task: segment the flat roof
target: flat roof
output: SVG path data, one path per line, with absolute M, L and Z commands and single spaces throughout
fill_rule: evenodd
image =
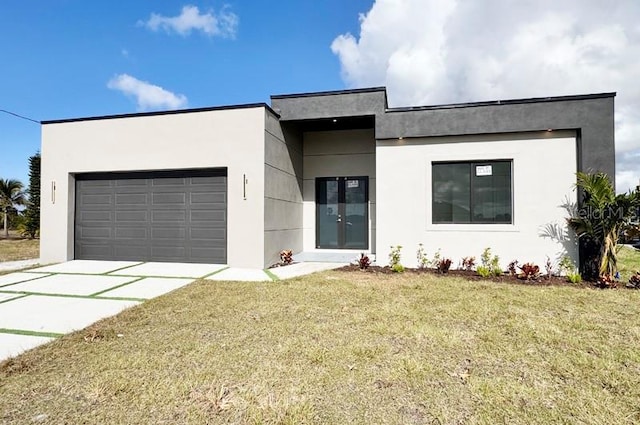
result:
M 331 96 L 338 95 L 345 95 L 362 93 L 377 92 L 386 92 L 386 87 L 381 86 L 379 87 L 361 88 L 355 89 L 337 90 L 331 91 L 309 92 L 305 93 L 289 94 L 271 95 L 270 98 L 273 99 L 301 98 L 308 97 Z
M 576 101 L 583 100 L 607 98 L 616 96 L 616 92 L 603 93 L 580 95 L 571 95 L 547 97 L 542 97 L 526 98 L 502 100 L 474 102 L 459 103 L 423 106 L 395 107 L 386 109 L 387 112 L 401 112 L 426 110 L 449 109 L 475 107 L 503 105 L 525 104 L 534 103 L 554 102 L 563 101 Z
M 151 116 L 181 114 L 213 111 L 237 109 L 247 109 L 263 107 L 264 108 L 277 117 L 281 116 L 276 112 L 266 103 L 252 103 L 250 104 L 245 104 L 196 108 L 146 112 L 121 114 L 113 115 L 95 116 L 75 118 L 42 121 L 41 124 L 54 124 L 87 121 L 102 120 L 126 118 Z
M 444 109 L 451 109 L 475 107 L 505 105 L 551 102 L 566 101 L 574 101 L 615 97 L 617 92 L 608 92 L 592 94 L 526 98 L 502 100 L 445 104 L 424 106 L 417 106 L 385 108 L 385 112 L 403 112 Z M 279 119 L 280 114 L 265 102 L 256 103 L 196 108 L 121 114 L 84 117 L 41 121 L 42 125 L 86 121 L 113 119 L 192 113 L 225 110 L 263 107 Z M 290 94 L 272 95 L 270 99 L 284 99 L 343 95 L 382 92 L 386 93 L 386 87 L 365 88 Z

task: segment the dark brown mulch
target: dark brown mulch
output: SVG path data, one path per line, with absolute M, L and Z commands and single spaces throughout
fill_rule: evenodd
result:
M 594 287 L 595 282 L 583 282 L 576 284 L 568 282 L 566 278 L 559 276 L 552 276 L 549 278 L 545 275 L 535 279 L 525 280 L 527 279 L 520 279 L 516 276 L 506 274 L 484 278 L 478 275 L 475 271 L 465 270 L 450 270 L 446 273 L 439 273 L 437 269 L 427 268 L 420 269 L 406 268 L 404 273 L 419 274 L 429 274 L 441 276 L 448 276 L 459 277 L 473 281 L 490 281 L 494 282 L 540 286 L 560 286 L 583 287 Z M 361 272 L 381 274 L 392 274 L 397 273 L 387 266 L 370 266 L 364 270 L 360 270 L 359 266 L 355 264 L 351 264 L 335 270 L 346 272 Z

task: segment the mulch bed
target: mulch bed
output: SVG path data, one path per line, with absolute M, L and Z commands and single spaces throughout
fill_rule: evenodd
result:
M 421 269 L 405 268 L 404 273 L 414 274 L 418 275 L 427 274 L 442 276 L 460 277 L 472 281 L 490 281 L 494 282 L 538 286 L 565 286 L 589 288 L 595 287 L 595 282 L 588 282 L 584 281 L 577 284 L 569 283 L 567 279 L 561 276 L 551 276 L 550 278 L 544 275 L 536 279 L 520 279 L 516 276 L 506 274 L 485 278 L 478 275 L 475 271 L 465 270 L 450 270 L 446 273 L 439 273 L 436 269 L 428 268 Z M 351 264 L 335 270 L 346 272 L 357 272 L 381 274 L 397 274 L 390 267 L 370 266 L 366 269 L 362 271 L 357 264 Z M 625 287 L 622 283 L 621 287 Z

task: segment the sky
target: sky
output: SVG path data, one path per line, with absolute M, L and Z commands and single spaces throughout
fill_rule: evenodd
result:
M 620 193 L 640 183 L 640 0 L 482 0 L 307 0 L 155 1 L 1 0 L 0 5 L 0 108 L 36 121 L 150 111 L 267 102 L 270 95 L 378 86 L 387 86 L 390 106 L 410 106 L 610 92 L 617 92 L 615 103 L 617 188 Z M 28 158 L 40 149 L 40 125 L 0 111 L 0 178 L 16 178 L 28 185 Z

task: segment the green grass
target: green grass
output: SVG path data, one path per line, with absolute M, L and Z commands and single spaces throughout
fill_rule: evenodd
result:
M 24 260 L 29 259 L 39 258 L 39 239 L 23 239 L 16 236 L 12 233 L 10 233 L 10 239 L 5 239 L 3 233 L 0 237 L 0 262 Z
M 640 250 L 627 246 L 623 246 L 618 253 L 618 266 L 621 277 L 623 284 L 628 282 L 630 277 L 637 272 L 640 271 Z
M 575 287 L 543 287 L 477 282 L 431 275 L 351 273 L 333 272 L 270 283 L 215 282 L 202 280 L 0 364 L 0 423 L 121 423 L 304 424 L 308 423 L 405 424 L 547 424 L 551 423 L 632 424 L 640 421 L 640 291 L 582 289 Z

